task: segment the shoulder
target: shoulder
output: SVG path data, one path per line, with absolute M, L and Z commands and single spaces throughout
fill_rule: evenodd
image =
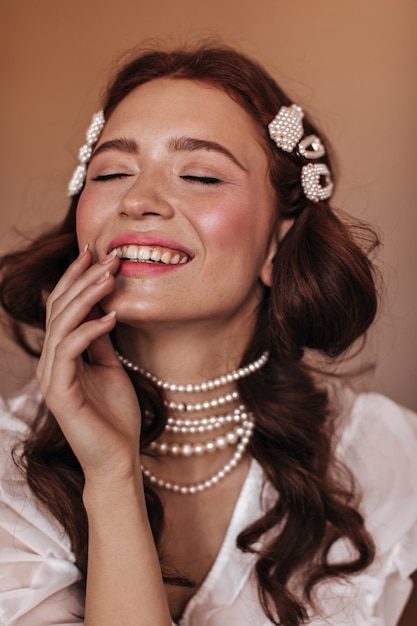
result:
M 30 421 L 35 418 L 40 399 L 39 393 L 34 382 L 31 382 L 21 394 L 8 398 L 0 397 L 0 477 L 4 480 L 5 474 L 10 472 L 13 452 L 19 448 L 30 432 Z
M 375 534 L 381 549 L 388 544 L 397 539 L 417 523 L 417 415 L 380 394 L 368 393 L 355 396 L 349 413 L 344 420 L 344 426 L 335 453 L 350 469 L 355 477 L 362 500 L 362 510 L 365 516 L 369 530 Z
M 17 396 L 8 399 L 0 398 L 0 532 L 3 540 L 6 533 L 20 539 L 35 551 L 45 544 L 45 536 L 58 548 L 58 552 L 67 556 L 71 555 L 69 541 L 59 524 L 37 500 L 32 493 L 27 483 L 25 474 L 20 464 L 24 443 L 30 433 L 30 422 L 36 417 L 42 397 L 34 380 Z
M 36 416 L 40 401 L 40 395 L 35 381 L 31 381 L 20 394 L 9 398 L 0 397 L 0 492 L 3 492 L 6 484 L 16 475 L 16 465 L 13 460 L 15 453 L 18 457 L 23 442 L 29 434 L 30 430 L 30 423 Z
M 0 397 L 0 430 L 3 432 L 27 433 L 29 424 L 35 419 L 42 397 L 36 380 L 32 378 L 23 388 L 19 393 L 10 397 Z
M 374 540 L 376 548 L 376 557 L 369 569 L 357 576 L 354 588 L 361 598 L 357 602 L 358 618 L 355 624 L 369 623 L 371 619 L 379 619 L 378 623 L 389 626 L 396 624 L 411 589 L 410 575 L 417 569 L 417 415 L 380 394 L 370 393 L 356 395 L 346 392 L 345 401 L 347 409 L 342 417 L 336 450 L 336 455 L 350 470 L 355 480 L 357 492 L 360 498 L 359 507 L 366 525 Z M 339 546 L 335 546 L 334 557 L 343 556 L 343 551 L 338 555 Z
M 344 421 L 344 430 L 341 443 L 343 447 L 349 445 L 351 439 L 356 443 L 364 434 L 373 440 L 385 437 L 389 434 L 394 435 L 396 441 L 402 445 L 406 443 L 407 436 L 411 436 L 410 445 L 415 445 L 417 434 L 417 414 L 410 410 L 396 403 L 387 397 L 377 393 L 371 393 L 353 394 L 353 392 L 345 391 L 341 398 L 345 398 L 349 409 Z
M 30 421 L 37 415 L 40 398 L 35 382 L 26 388 L 23 393 L 9 400 L 0 399 L 0 551 L 1 557 L 0 580 L 0 623 L 11 624 L 19 623 L 44 624 L 82 623 L 73 616 L 82 613 L 82 599 L 77 584 L 80 574 L 75 564 L 69 539 L 55 518 L 39 503 L 30 490 L 24 473 L 18 463 L 23 444 L 30 432 Z

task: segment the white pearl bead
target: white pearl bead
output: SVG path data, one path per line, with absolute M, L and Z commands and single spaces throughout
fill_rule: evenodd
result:
M 221 436 L 220 436 L 216 438 L 215 443 L 217 448 L 221 450 L 226 448 L 227 444 L 227 441 L 225 437 Z
M 190 444 L 186 444 L 188 443 L 184 444 L 183 443 L 181 450 L 181 454 L 186 457 L 188 457 L 192 455 L 193 453 L 193 446 Z
M 227 443 L 231 445 L 237 442 L 237 437 L 235 433 L 234 432 L 230 432 L 226 434 L 226 439 Z
M 167 443 L 163 442 L 159 444 L 159 450 L 160 454 L 164 455 L 168 453 L 169 450 L 168 445 Z

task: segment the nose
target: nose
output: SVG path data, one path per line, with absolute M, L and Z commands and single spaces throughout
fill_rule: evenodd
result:
M 168 220 L 174 214 L 174 208 L 164 188 L 163 180 L 159 176 L 147 174 L 146 172 L 141 172 L 133 183 L 125 193 L 121 199 L 119 207 L 120 215 L 137 219 L 143 219 L 152 216 L 158 216 Z

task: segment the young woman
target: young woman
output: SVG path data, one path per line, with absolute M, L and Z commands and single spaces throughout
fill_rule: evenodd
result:
M 337 358 L 369 328 L 377 307 L 372 265 L 365 252 L 330 206 L 333 182 L 326 146 L 310 120 L 259 65 L 227 47 L 202 46 L 196 49 L 145 52 L 121 68 L 108 90 L 102 111 L 93 118 L 70 186 L 71 206 L 62 224 L 18 252 L 4 256 L 1 300 L 20 345 L 36 355 L 29 329 L 41 329 L 43 338 L 37 373 L 40 392 L 32 388 L 3 408 L 0 498 L 0 622 L 14 626 L 81 623 L 100 626 L 202 626 L 395 625 L 410 592 L 409 576 L 417 568 L 417 426 L 414 415 L 374 393 L 358 396 L 324 380 L 307 364 L 306 349 Z

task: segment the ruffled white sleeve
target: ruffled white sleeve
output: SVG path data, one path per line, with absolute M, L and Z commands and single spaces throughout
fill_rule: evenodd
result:
M 396 626 L 412 589 L 411 574 L 417 570 L 417 415 L 378 394 L 362 394 L 356 399 L 350 421 L 346 426 L 338 450 L 338 455 L 351 470 L 363 495 L 360 508 L 376 546 L 376 559 L 366 571 L 354 577 L 346 584 L 336 581 L 323 586 L 320 595 L 328 620 L 323 623 L 333 626 Z M 332 559 L 343 559 L 347 549 L 343 542 L 337 542 L 332 551 Z
M 0 624 L 4 626 L 47 626 L 83 624 L 83 599 L 77 583 L 81 575 L 75 565 L 68 538 L 56 520 L 39 506 L 28 488 L 24 477 L 13 461 L 11 451 L 25 435 L 27 427 L 24 422 L 11 415 L 9 408 L 3 402 L 0 407 Z

